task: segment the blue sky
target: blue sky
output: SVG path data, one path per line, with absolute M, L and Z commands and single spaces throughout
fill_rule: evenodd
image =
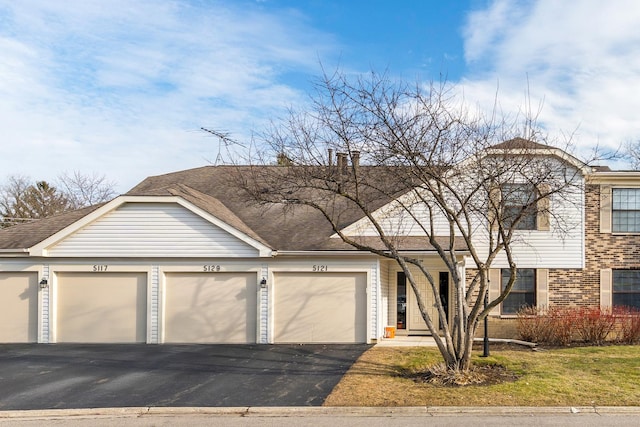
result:
M 597 144 L 609 148 L 640 137 L 640 18 L 640 4 L 635 0 L 524 1 L 490 0 L 446 1 L 412 0 L 171 0 L 0 0 L 0 118 L 1 134 L 0 179 L 15 174 L 53 181 L 61 172 L 104 173 L 123 193 L 145 177 L 208 164 L 217 158 L 218 142 L 197 129 L 203 126 L 224 130 L 241 140 L 283 114 L 287 107 L 305 105 L 310 81 L 320 73 L 320 62 L 327 69 L 338 67 L 355 74 L 375 69 L 413 82 L 446 79 L 463 90 L 467 101 L 479 106 L 491 105 L 497 94 L 502 110 L 516 112 L 523 108 L 527 89 L 533 106 L 542 105 L 540 120 L 551 135 L 561 139 L 570 136 L 582 150 Z

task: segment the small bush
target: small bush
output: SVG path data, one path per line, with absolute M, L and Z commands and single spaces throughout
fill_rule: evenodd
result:
M 617 316 L 617 322 L 618 324 L 616 341 L 626 344 L 633 344 L 640 343 L 640 313 L 637 309 L 621 308 L 616 312 Z
M 533 307 L 528 307 L 519 311 L 516 321 L 517 323 L 517 330 L 521 338 L 522 339 L 529 342 L 543 342 L 547 328 L 546 323 L 546 318 L 544 317 L 542 311 Z
M 517 330 L 522 340 L 559 346 L 565 346 L 578 339 L 584 343 L 600 345 L 612 338 L 621 343 L 630 344 L 640 343 L 640 310 L 625 308 L 617 308 L 613 310 L 604 310 L 597 307 L 578 307 L 574 308 L 552 307 L 546 310 L 541 310 L 534 308 L 527 308 L 520 311 L 517 318 Z
M 598 307 L 584 307 L 575 309 L 576 331 L 581 340 L 586 343 L 600 345 L 604 343 L 611 332 L 615 330 L 617 315 L 611 310 L 603 310 Z
M 546 315 L 548 319 L 548 330 L 545 342 L 552 345 L 565 346 L 571 342 L 574 334 L 576 319 L 574 310 L 568 308 L 558 307 L 552 307 L 547 310 Z
M 566 345 L 570 343 L 574 334 L 575 317 L 573 310 L 560 307 L 552 307 L 546 310 L 542 310 L 531 307 L 519 311 L 517 319 L 517 329 L 520 336 L 523 340 L 538 343 L 545 343 L 553 345 Z

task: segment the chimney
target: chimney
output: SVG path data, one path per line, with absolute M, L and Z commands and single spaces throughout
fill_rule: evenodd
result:
M 336 152 L 337 160 L 337 168 L 339 173 L 342 174 L 347 174 L 347 166 L 348 168 L 347 159 L 347 154 L 338 152 L 337 154 Z
M 357 173 L 359 169 L 360 157 L 360 151 L 351 151 L 351 157 L 354 173 Z
M 328 150 L 328 166 L 331 167 L 333 163 L 333 150 L 334 149 L 330 148 Z

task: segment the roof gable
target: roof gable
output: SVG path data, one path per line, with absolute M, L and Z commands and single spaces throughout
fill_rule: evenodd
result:
M 200 208 L 179 197 L 143 197 L 121 196 L 112 201 L 30 248 L 29 253 L 33 256 L 190 256 L 210 257 L 215 256 L 271 256 L 272 250 L 264 244 L 234 228 Z

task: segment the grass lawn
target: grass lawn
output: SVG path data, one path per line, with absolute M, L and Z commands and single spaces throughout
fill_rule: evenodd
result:
M 487 358 L 478 357 L 482 352 L 474 351 L 473 361 L 477 364 L 499 364 L 518 377 L 515 381 L 489 385 L 477 385 L 458 387 L 434 385 L 412 379 L 412 374 L 441 361 L 438 349 L 428 347 L 374 347 L 364 353 L 335 388 L 325 402 L 324 406 L 636 406 L 640 405 L 640 346 L 614 346 L 565 348 L 534 351 L 513 346 L 491 347 L 491 356 Z

